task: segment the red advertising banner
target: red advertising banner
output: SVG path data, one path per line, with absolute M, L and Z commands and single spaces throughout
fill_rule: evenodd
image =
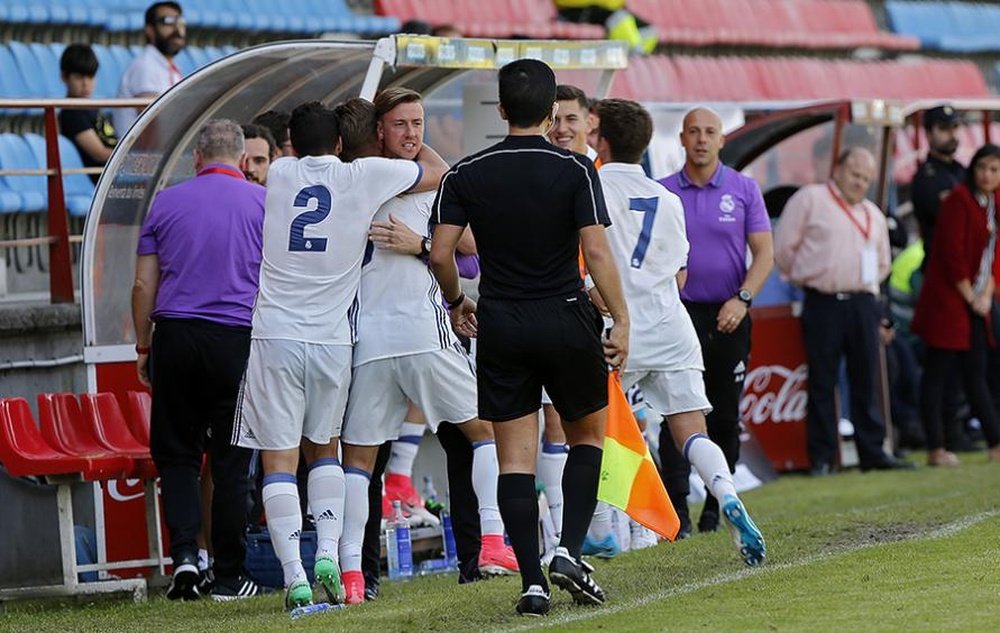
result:
M 753 316 L 751 357 L 740 406 L 741 416 L 744 427 L 755 436 L 777 471 L 803 470 L 809 467 L 806 445 L 807 385 L 807 366 L 800 319 L 792 315 L 790 305 L 753 309 Z
M 144 485 L 141 479 L 108 481 L 106 485 L 99 489 L 100 508 L 98 516 L 103 516 L 103 531 L 98 527 L 98 541 L 103 540 L 103 553 L 105 562 L 115 562 L 147 559 L 149 555 L 145 512 Z M 97 392 L 109 392 L 115 394 L 123 411 L 127 411 L 127 392 L 146 390 L 138 381 L 134 361 L 95 364 Z M 149 575 L 151 569 L 137 569 L 114 570 L 113 575 L 123 578 Z M 169 541 L 166 527 L 161 521 L 161 531 L 166 556 Z M 157 493 L 159 496 L 159 483 L 157 479 Z

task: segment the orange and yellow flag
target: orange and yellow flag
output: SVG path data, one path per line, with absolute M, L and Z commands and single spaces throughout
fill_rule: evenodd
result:
M 618 372 L 611 372 L 608 381 L 609 398 L 607 416 L 607 424 L 599 482 L 598 499 L 623 510 L 635 521 L 672 541 L 680 528 L 679 519 L 672 505 L 619 381 Z

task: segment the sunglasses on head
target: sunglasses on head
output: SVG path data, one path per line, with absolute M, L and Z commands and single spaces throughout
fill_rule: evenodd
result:
M 166 16 L 161 16 L 155 19 L 155 23 L 159 25 L 174 26 L 182 26 L 186 25 L 186 21 L 184 17 L 179 15 L 168 15 Z

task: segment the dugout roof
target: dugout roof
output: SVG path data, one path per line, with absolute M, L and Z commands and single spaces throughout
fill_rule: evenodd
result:
M 556 70 L 558 81 L 574 83 L 595 96 L 606 96 L 614 70 L 627 66 L 625 46 L 618 42 L 455 39 L 397 35 L 375 41 L 298 41 L 266 44 L 242 50 L 198 70 L 155 100 L 122 137 L 102 175 L 85 225 L 81 267 L 85 357 L 88 363 L 134 359 L 130 299 L 139 230 L 155 192 L 193 176 L 193 147 L 199 128 L 210 118 L 229 118 L 242 123 L 269 109 L 289 110 L 301 103 L 315 99 L 331 105 L 358 95 L 371 99 L 379 88 L 402 85 L 422 92 L 425 98 L 427 140 L 449 161 L 457 160 L 468 145 L 471 127 L 485 125 L 481 120 L 464 121 L 470 94 L 483 94 L 481 105 L 489 103 L 488 92 L 464 90 L 472 84 L 495 85 L 495 69 L 516 58 L 541 58 Z

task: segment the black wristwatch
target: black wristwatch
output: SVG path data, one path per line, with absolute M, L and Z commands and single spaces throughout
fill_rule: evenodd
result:
M 748 308 L 752 305 L 753 295 L 748 289 L 744 288 L 740 288 L 736 298 L 745 303 Z
M 419 257 L 424 257 L 429 256 L 430 251 L 432 242 L 430 237 L 424 237 L 421 241 Z

